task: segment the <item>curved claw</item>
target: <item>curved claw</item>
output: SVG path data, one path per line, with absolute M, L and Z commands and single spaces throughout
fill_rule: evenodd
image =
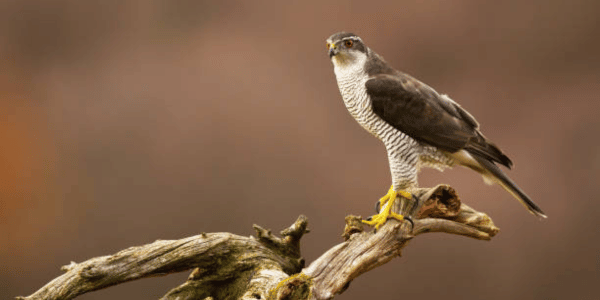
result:
M 414 222 L 410 216 L 404 216 L 404 219 L 410 222 L 411 224 L 411 233 L 414 229 L 414 225 L 415 226 Z
M 412 199 L 416 202 L 415 203 L 412 207 L 411 209 L 411 213 L 409 214 L 414 215 L 415 211 L 419 206 L 419 198 L 413 194 L 410 195 L 412 195 Z M 414 228 L 414 223 L 413 226 Z
M 376 213 L 379 213 L 380 211 L 381 205 L 380 201 L 377 201 L 376 204 L 375 209 Z

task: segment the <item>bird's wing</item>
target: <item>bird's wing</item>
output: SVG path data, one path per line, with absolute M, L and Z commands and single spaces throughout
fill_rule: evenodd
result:
M 448 97 L 440 95 L 430 87 L 405 74 L 400 73 L 392 75 L 386 74 L 373 76 L 366 83 L 367 92 L 371 99 L 373 111 L 383 120 L 402 132 L 423 143 L 451 153 L 464 149 L 483 158 L 500 163 L 508 167 L 512 164 L 509 158 L 502 153 L 500 149 L 487 140 L 478 130 L 479 125 L 471 115 Z

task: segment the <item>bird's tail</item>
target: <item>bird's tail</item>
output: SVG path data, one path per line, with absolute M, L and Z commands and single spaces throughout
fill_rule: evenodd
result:
M 547 218 L 547 217 L 538 205 L 533 202 L 500 168 L 495 164 L 487 159 L 479 156 L 476 154 L 469 155 L 476 160 L 476 161 L 482 169 L 474 168 L 483 175 L 485 180 L 490 180 L 499 184 L 515 198 L 518 200 L 534 215 L 541 218 Z

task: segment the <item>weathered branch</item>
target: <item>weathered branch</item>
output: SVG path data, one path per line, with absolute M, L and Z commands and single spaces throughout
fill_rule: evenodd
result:
M 356 228 L 355 221 L 347 217 L 347 229 L 354 230 L 355 234 L 345 234 L 347 241 L 332 248 L 302 271 L 312 280 L 309 299 L 329 299 L 345 290 L 353 279 L 370 270 L 388 262 L 393 258 L 401 255 L 401 251 L 414 236 L 427 232 L 443 232 L 463 235 L 480 239 L 490 239 L 498 230 L 493 224 L 487 215 L 477 212 L 461 203 L 456 193 L 451 187 L 444 185 L 431 189 L 421 189 L 416 195 L 419 199 L 418 204 L 404 198 L 394 210 L 405 216 L 411 217 L 414 221 L 414 229 L 410 222 L 399 222 L 395 220 L 390 220 L 377 232 L 362 232 Z
M 299 240 L 306 231 L 307 219 L 301 215 L 296 222 L 286 231 L 283 239 L 280 239 L 258 226 L 254 226 L 258 233 L 258 239 L 251 237 L 243 237 L 227 233 L 209 233 L 172 241 L 157 241 L 151 244 L 127 249 L 110 256 L 97 257 L 78 264 L 73 262 L 69 265 L 62 268 L 66 273 L 52 281 L 28 297 L 18 297 L 18 299 L 71 299 L 82 294 L 132 280 L 148 277 L 164 275 L 196 268 L 186 283 L 170 292 L 164 297 L 167 299 L 189 295 L 199 295 L 212 296 L 216 299 L 222 299 L 219 295 L 242 295 L 250 288 L 236 283 L 246 280 L 256 283 L 264 282 L 266 278 L 271 278 L 276 284 L 290 274 L 298 272 L 304 265 L 304 261 L 299 255 Z M 267 288 L 264 294 L 269 293 Z
M 300 254 L 300 238 L 308 231 L 306 218 L 302 216 L 290 227 L 281 232 L 282 238 L 277 237 L 258 225 L 254 225 L 257 237 L 243 237 L 227 233 L 210 233 L 173 241 L 157 241 L 151 244 L 127 249 L 113 255 L 94 258 L 84 262 L 63 267 L 66 273 L 52 281 L 30 296 L 18 299 L 71 299 L 81 294 L 136 279 L 195 269 L 185 283 L 167 293 L 162 299 L 328 299 L 343 292 L 354 278 L 389 261 L 400 254 L 409 241 L 417 235 L 429 232 L 441 232 L 457 234 L 487 241 L 499 231 L 486 214 L 478 212 L 462 203 L 452 188 L 443 184 L 431 189 L 421 189 L 416 194 L 418 202 L 405 199 L 396 204 L 393 210 L 410 218 L 413 222 L 390 220 L 377 231 L 365 232 L 360 217 L 350 216 L 346 218 L 345 241 L 333 247 L 303 270 L 304 260 Z

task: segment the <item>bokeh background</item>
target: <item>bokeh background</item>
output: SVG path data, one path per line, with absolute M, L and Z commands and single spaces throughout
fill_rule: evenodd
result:
M 1 1 L 0 10 L 0 299 L 30 294 L 61 273 L 60 266 L 162 239 L 177 239 L 205 232 L 228 232 L 251 236 L 253 222 L 277 231 L 290 225 L 300 213 L 308 216 L 312 232 L 303 239 L 302 252 L 309 263 L 340 240 L 346 214 L 371 215 L 375 201 L 388 190 L 390 179 L 384 147 L 356 124 L 343 105 L 326 52 L 325 38 L 340 30 L 356 32 L 389 62 L 456 100 L 480 120 L 484 134 L 497 143 L 516 163 L 510 175 L 548 213 L 549 219 L 539 222 L 498 186 L 487 187 L 478 175 L 461 168 L 441 173 L 431 169 L 421 172 L 420 185 L 452 184 L 466 203 L 490 214 L 502 231 L 490 243 L 438 233 L 418 237 L 405 249 L 403 256 L 356 279 L 339 299 L 363 299 L 367 297 L 405 299 L 597 299 L 600 263 L 598 176 L 600 169 L 600 26 L 598 1 L 348 1 L 135 1 Z M 187 273 L 136 281 L 85 295 L 79 299 L 156 299 L 186 279 Z

